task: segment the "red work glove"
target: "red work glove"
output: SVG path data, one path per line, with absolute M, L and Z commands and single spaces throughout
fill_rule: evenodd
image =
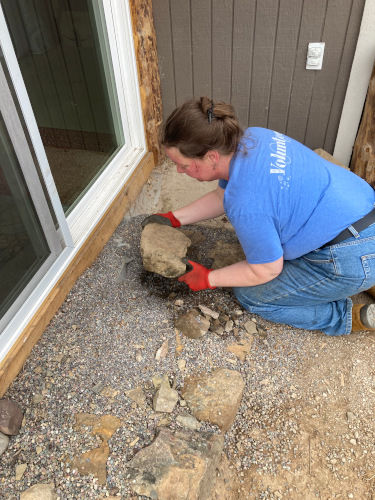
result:
M 142 228 L 144 228 L 147 224 L 152 223 L 157 223 L 169 226 L 174 228 L 179 227 L 181 227 L 181 222 L 175 217 L 171 211 L 167 212 L 169 213 L 159 213 L 149 216 L 142 221 Z
M 200 264 L 190 261 L 188 262 L 192 268 L 192 270 L 178 278 L 178 281 L 186 283 L 192 291 L 197 291 L 209 288 L 213 289 L 217 288 L 210 286 L 208 279 L 209 274 L 212 270 L 205 267 Z

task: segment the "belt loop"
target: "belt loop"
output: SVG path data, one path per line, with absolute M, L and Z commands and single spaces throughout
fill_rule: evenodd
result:
M 355 238 L 359 238 L 360 235 L 352 225 L 347 228 L 352 234 Z

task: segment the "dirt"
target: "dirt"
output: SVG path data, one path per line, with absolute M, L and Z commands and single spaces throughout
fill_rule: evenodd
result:
M 375 370 L 373 361 L 375 354 L 375 336 L 368 331 L 341 337 L 329 337 L 321 333 L 296 330 L 291 327 L 264 322 L 270 347 L 266 363 L 272 363 L 272 358 L 278 358 L 275 365 L 274 378 L 261 387 L 247 387 L 258 394 L 260 403 L 256 414 L 256 403 L 249 408 L 242 408 L 242 419 L 248 411 L 249 427 L 244 434 L 239 426 L 230 436 L 226 454 L 218 472 L 218 481 L 211 498 L 231 500 L 249 498 L 289 499 L 294 500 L 327 499 L 375 499 L 375 422 L 373 415 L 375 404 Z M 203 186 L 191 179 L 175 173 L 172 166 L 166 164 L 155 172 L 133 209 L 133 214 L 172 210 L 185 205 L 215 187 L 215 183 L 207 183 Z M 296 332 L 305 335 L 304 348 L 293 354 L 293 340 L 289 337 Z M 220 228 L 230 228 L 230 224 L 223 218 L 207 223 Z M 353 302 L 374 302 L 366 293 L 353 297 Z M 295 367 L 282 370 L 285 359 L 295 357 Z M 272 462 L 273 458 L 280 463 L 274 467 L 262 466 L 262 460 Z M 261 457 L 250 465 L 244 465 L 251 456 Z M 272 343 L 273 329 L 277 335 L 277 342 Z M 285 393 L 282 398 L 275 397 L 278 390 Z M 263 370 L 255 362 L 254 370 Z M 262 400 L 265 404 L 266 411 L 262 410 Z

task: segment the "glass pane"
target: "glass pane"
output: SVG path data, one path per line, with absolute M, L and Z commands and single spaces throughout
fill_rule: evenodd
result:
M 50 254 L 47 243 L 45 239 L 32 202 L 21 170 L 1 117 L 0 118 L 0 284 L 0 317 L 2 317 L 18 295 Z
M 17 57 L 60 198 L 65 211 L 69 211 L 103 170 L 118 149 L 123 146 L 124 142 L 109 53 L 107 35 L 102 27 L 99 0 L 6 0 L 2 3 Z

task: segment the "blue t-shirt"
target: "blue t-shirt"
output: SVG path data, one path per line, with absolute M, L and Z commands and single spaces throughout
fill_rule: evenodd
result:
M 261 128 L 250 128 L 246 130 L 237 154 L 232 158 L 229 175 L 229 181 L 219 180 L 219 186 L 225 189 L 224 202 L 224 209 L 235 230 L 249 263 L 257 264 L 273 262 L 283 256 L 285 260 L 295 259 L 320 247 L 335 237 L 343 230 L 372 210 L 375 200 L 374 190 L 367 182 L 348 170 L 327 161 L 302 144 L 280 133 Z

